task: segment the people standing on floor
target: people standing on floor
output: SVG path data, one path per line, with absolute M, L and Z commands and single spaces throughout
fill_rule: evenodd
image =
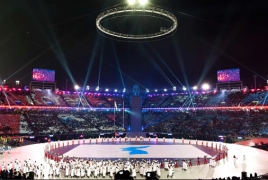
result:
M 182 170 L 187 171 L 188 167 L 188 163 L 184 160 L 183 159 L 182 166 Z
M 197 160 L 197 166 L 201 165 L 200 164 L 200 157 L 198 157 Z

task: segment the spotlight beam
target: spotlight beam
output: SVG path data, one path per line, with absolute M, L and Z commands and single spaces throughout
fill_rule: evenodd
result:
M 189 87 L 188 79 L 186 74 L 184 64 L 182 56 L 181 58 L 181 53 L 177 52 L 179 53 L 176 53 L 177 59 L 179 62 L 181 71 L 184 78 L 184 80 L 186 84 L 187 87 Z M 175 41 L 173 39 L 172 43 L 173 41 L 173 46 L 176 50 L 177 51 L 181 50 L 180 49 Z
M 90 59 L 89 57 L 89 62 L 86 75 L 85 78 L 83 87 L 82 92 L 84 92 L 87 82 L 91 72 L 92 67 L 95 61 L 95 53 L 92 53 Z M 98 36 L 96 41 L 95 42 L 97 43 L 94 43 L 94 46 L 92 50 L 94 52 L 98 51 L 97 50 L 97 46 L 98 47 L 100 42 L 99 41 L 100 37 Z
M 156 70 L 158 70 L 158 71 L 164 78 L 171 86 L 172 87 L 174 87 L 174 85 L 167 76 L 162 70 L 159 66 L 151 57 L 141 46 L 140 47 L 144 53 L 149 59 L 150 62 L 152 63 Z
M 75 84 L 75 81 L 72 75 L 66 62 L 65 56 L 66 57 L 73 60 L 83 63 L 82 61 L 78 60 L 75 59 L 69 56 L 68 56 L 61 52 L 61 48 L 58 46 L 55 48 L 59 49 L 57 51 L 53 49 L 49 48 L 34 42 L 30 41 L 28 41 L 36 45 L 44 48 L 53 52 L 54 52 L 57 57 L 57 58 L 64 68 L 69 77 L 73 84 Z
M 31 63 L 33 62 L 42 56 L 47 52 L 49 51 L 47 50 L 44 51 L 35 57 L 23 66 L 20 68 L 15 72 L 5 79 L 7 80 L 19 72 L 26 67 Z
M 123 72 L 121 71 L 122 74 L 137 84 L 145 89 L 147 88 L 141 84 L 129 76 Z M 109 66 L 110 64 L 110 66 L 118 71 L 119 71 L 116 67 L 111 64 L 107 62 L 106 62 Z
M 113 48 L 114 52 L 117 65 L 120 77 L 121 77 L 121 80 L 122 82 L 124 88 L 125 86 L 122 74 L 118 59 L 116 52 L 116 49 L 114 44 L 113 43 Z
M 150 46 L 148 47 L 156 54 L 158 58 L 165 66 L 170 72 L 174 77 L 180 84 L 182 87 L 183 85 L 181 82 L 176 76 L 166 63 L 162 58 L 155 50 L 155 49 Z
M 100 59 L 99 67 L 98 80 L 98 88 L 100 85 L 100 80 L 102 65 L 103 59 L 103 55 L 104 43 L 102 42 L 101 54 Z

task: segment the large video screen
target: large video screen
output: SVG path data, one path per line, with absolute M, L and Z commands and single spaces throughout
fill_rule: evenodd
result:
M 33 75 L 32 77 L 33 81 L 51 82 L 55 82 L 55 70 L 41 69 L 34 68 L 33 71 Z
M 240 81 L 240 69 L 238 68 L 233 69 L 221 70 L 217 71 L 217 78 L 218 82 L 231 82 Z

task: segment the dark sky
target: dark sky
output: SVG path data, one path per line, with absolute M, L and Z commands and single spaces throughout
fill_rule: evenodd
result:
M 177 17 L 178 25 L 176 33 L 171 37 L 157 41 L 140 43 L 136 42 L 124 42 L 106 38 L 97 32 L 95 22 L 97 16 L 106 9 L 117 4 L 125 5 L 123 0 L 41 0 L 37 1 L 29 0 L 0 0 L 0 7 L 0 79 L 7 79 L 8 84 L 20 80 L 22 84 L 30 84 L 33 68 L 55 69 L 57 85 L 62 90 L 65 86 L 65 80 L 68 79 L 69 88 L 74 83 L 95 87 L 99 84 L 101 88 L 116 88 L 121 89 L 125 86 L 128 90 L 136 83 L 148 88 L 170 88 L 174 85 L 180 88 L 184 85 L 191 86 L 207 82 L 214 86 L 217 81 L 216 72 L 221 69 L 240 68 L 241 72 L 241 79 L 245 85 L 251 87 L 254 83 L 253 75 L 257 74 L 257 84 L 266 84 L 268 72 L 268 1 L 248 0 L 219 0 L 215 1 L 207 0 L 150 0 L 151 4 L 158 5 L 170 11 Z M 141 32 L 147 29 L 155 30 L 162 26 L 165 22 L 151 17 L 144 19 L 138 16 L 107 21 L 105 26 L 114 29 L 132 30 L 137 26 L 135 32 Z

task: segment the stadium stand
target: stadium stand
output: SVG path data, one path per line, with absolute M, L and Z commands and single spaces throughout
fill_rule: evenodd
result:
M 19 132 L 20 116 L 20 114 L 18 114 L 6 112 L 7 113 L 0 113 L 0 130 L 1 134 L 18 134 Z
M 189 94 L 185 93 L 180 94 L 176 93 L 166 94 L 147 94 L 142 100 L 142 125 L 145 132 L 167 132 L 178 133 L 186 135 L 195 134 L 214 134 L 248 136 L 259 134 L 268 134 L 268 113 L 264 110 L 254 107 L 261 107 L 268 104 L 267 96 L 268 92 L 263 90 L 255 91 L 239 91 L 229 91 L 202 93 L 193 92 Z M 82 95 L 81 93 L 56 93 L 46 90 L 25 91 L 23 90 L 14 90 L 2 91 L 0 93 L 0 104 L 8 106 L 6 108 L 0 109 L 2 133 L 39 134 L 45 134 L 56 133 L 60 134 L 73 133 L 92 133 L 120 131 L 127 131 L 130 126 L 130 116 L 129 112 L 125 112 L 124 117 L 124 127 L 122 109 L 117 111 L 114 119 L 114 102 L 116 102 L 118 108 L 121 108 L 124 102 L 125 107 L 131 107 L 131 98 L 127 95 L 116 95 L 96 93 L 86 93 Z M 21 112 L 16 111 L 12 107 L 17 105 L 20 100 L 20 106 L 33 107 Z M 49 110 L 44 108 L 36 109 L 33 106 L 47 106 L 56 108 Z M 231 107 L 236 107 L 239 109 L 227 109 Z M 162 108 L 172 108 L 170 109 L 160 109 Z M 81 107 L 79 110 L 75 107 Z M 222 107 L 224 109 L 216 109 Z M 101 108 L 97 110 L 94 108 Z
M 35 91 L 31 91 L 30 95 L 31 95 L 30 97 L 33 101 L 35 106 L 67 106 L 67 105 L 61 97 L 61 96 L 54 93 L 49 90 L 33 90 Z
M 266 111 L 262 111 L 250 109 L 243 110 L 191 110 L 185 111 L 165 110 L 155 110 L 147 111 L 143 113 L 143 126 L 145 132 L 169 132 L 187 134 L 214 134 L 229 135 L 248 136 L 252 136 L 255 134 L 267 134 L 268 124 L 268 114 Z
M 62 94 L 62 97 L 64 101 L 65 101 L 68 106 L 75 107 L 90 107 L 89 103 L 88 102 L 82 93 L 68 94 L 67 92 L 66 94 Z

